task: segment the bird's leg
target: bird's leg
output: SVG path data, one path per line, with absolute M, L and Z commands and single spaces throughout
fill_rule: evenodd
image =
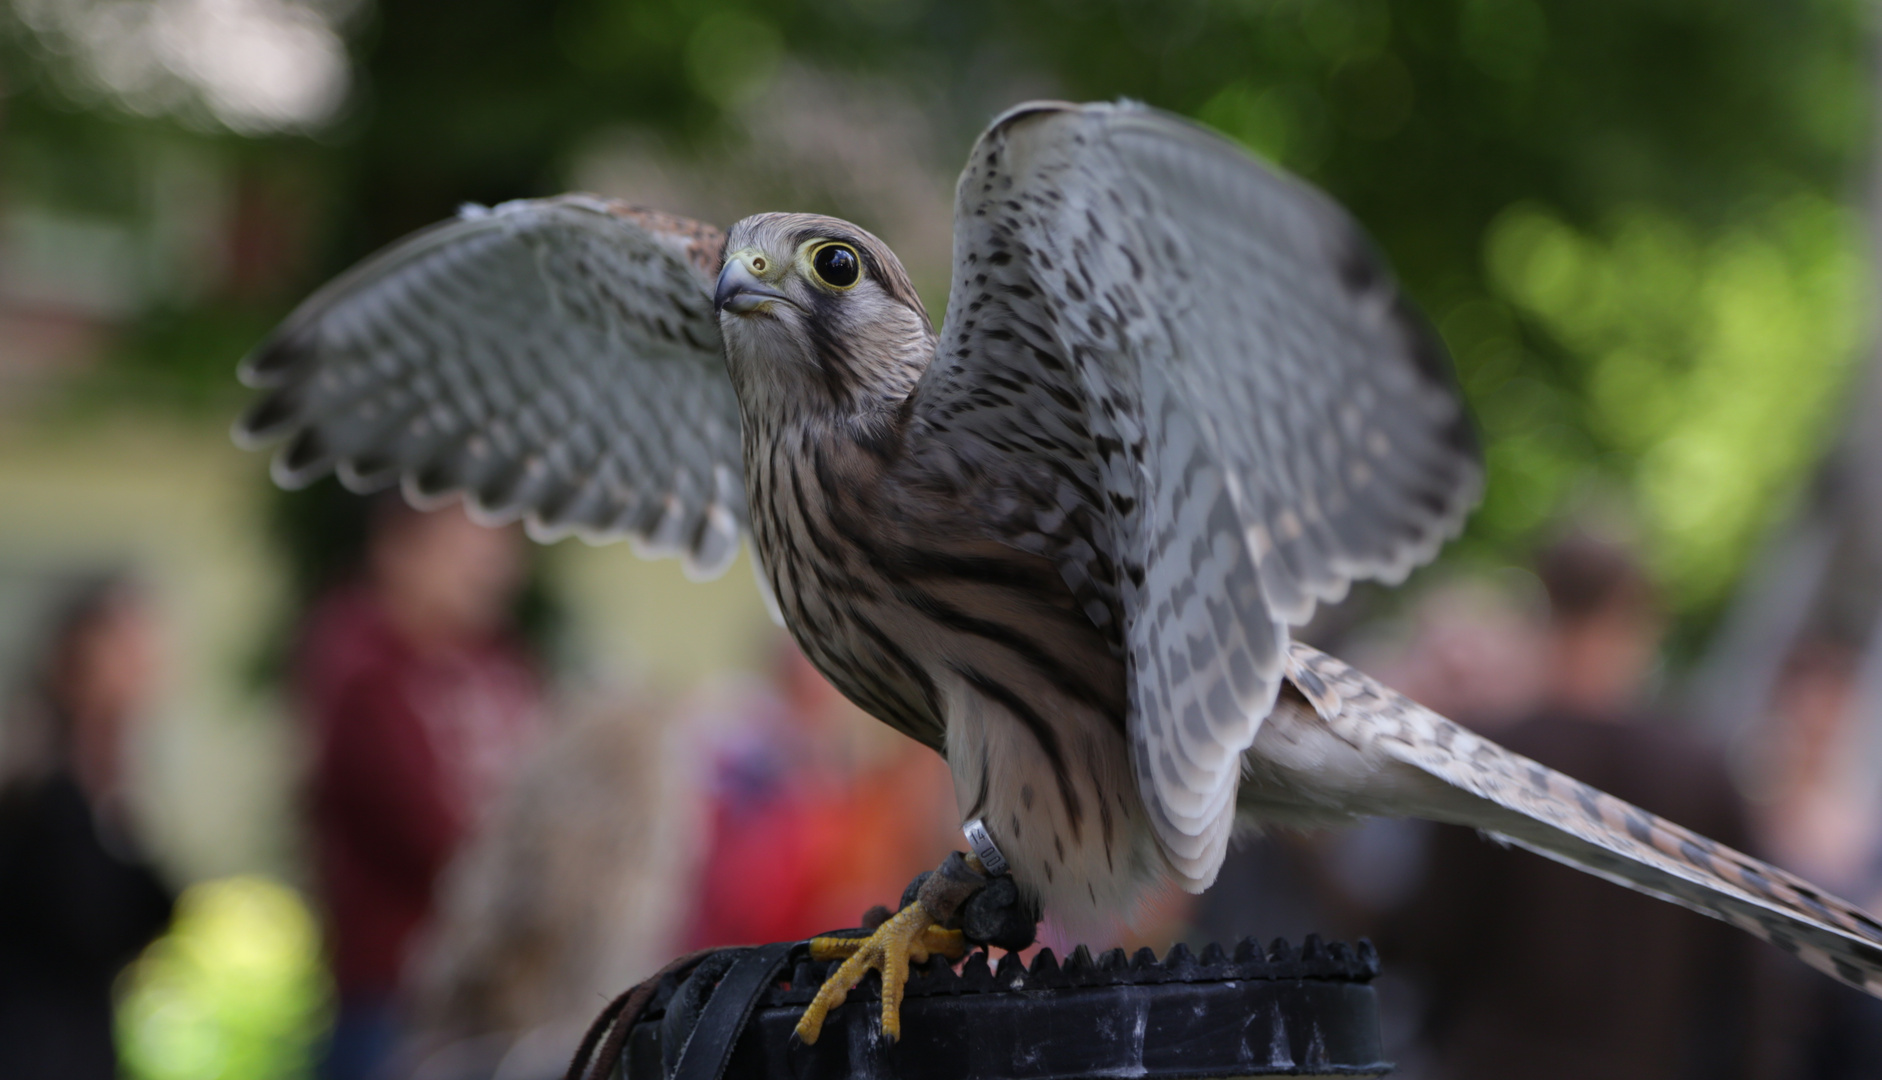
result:
M 961 930 L 947 928 L 966 899 L 988 882 L 977 858 L 953 853 L 921 886 L 914 900 L 865 937 L 821 937 L 809 942 L 810 957 L 822 961 L 843 959 L 842 965 L 828 977 L 796 1026 L 796 1036 L 806 1044 L 816 1043 L 829 1011 L 842 1004 L 849 992 L 871 968 L 880 972 L 882 980 L 882 1031 L 892 1042 L 900 1038 L 900 1005 L 911 963 L 921 963 L 938 954 L 955 961 L 966 955 L 967 943 Z

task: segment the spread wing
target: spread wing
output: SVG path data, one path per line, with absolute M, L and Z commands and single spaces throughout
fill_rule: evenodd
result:
M 710 298 L 724 240 L 717 228 L 592 197 L 574 195 L 467 208 L 459 217 L 416 234 L 365 261 L 306 301 L 242 366 L 243 380 L 264 392 L 235 428 L 238 441 L 250 446 L 283 441 L 272 471 L 283 486 L 298 487 L 334 469 L 352 490 L 365 492 L 402 480 L 407 496 L 424 506 L 463 492 L 473 513 L 493 522 L 524 518 L 538 540 L 576 532 L 592 540 L 627 535 L 647 554 L 679 552 L 695 575 L 714 575 L 733 559 L 745 521 L 739 415 Z
M 1008 111 L 982 136 L 958 185 L 953 289 L 937 357 L 913 399 L 916 422 L 984 477 L 1027 495 L 989 503 L 1020 507 L 1005 525 L 1010 543 L 1056 558 L 1067 584 L 1127 658 L 1136 777 L 1171 863 L 1191 889 L 1213 880 L 1231 828 L 1240 758 L 1271 707 L 1284 660 L 1288 629 L 1359 579 L 1398 580 L 1457 531 L 1480 486 L 1479 457 L 1441 346 L 1405 302 L 1364 235 L 1331 201 L 1202 128 L 1141 106 L 1034 104 Z
M 1882 997 L 1882 924 L 1866 913 L 1788 873 L 1733 850 L 1503 748 L 1416 704 L 1328 655 L 1295 644 L 1287 676 L 1333 733 L 1363 754 L 1375 751 L 1447 785 L 1423 807 L 1399 806 L 1394 810 L 1470 826 L 1573 867 L 1735 925 L 1857 988 Z

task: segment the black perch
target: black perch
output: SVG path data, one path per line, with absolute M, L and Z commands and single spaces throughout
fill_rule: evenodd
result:
M 917 969 L 907 985 L 901 1041 L 891 1044 L 880 1036 L 879 981 L 872 973 L 830 1017 L 821 1040 L 809 1047 L 791 1037 L 794 1026 L 831 966 L 804 959 L 801 947 L 781 945 L 716 953 L 684 975 L 665 977 L 626 1037 L 613 1075 L 624 1080 L 716 1080 L 717 1076 L 771 1080 L 850 1080 L 1074 1080 L 1087 1077 L 1206 1078 L 1273 1076 L 1383 1076 L 1391 1070 L 1383 1054 L 1373 979 L 1380 971 L 1376 951 L 1363 939 L 1356 948 L 1308 935 L 1297 950 L 1282 938 L 1265 947 L 1249 938 L 1230 951 L 1212 944 L 1197 955 L 1179 943 L 1160 960 L 1147 947 L 1130 956 L 1116 948 L 1094 958 L 1082 945 L 1062 962 L 1045 949 L 1027 967 L 1018 954 L 1006 953 L 992 966 L 987 951 L 974 951 L 957 972 L 940 957 Z M 729 1032 L 734 1042 L 729 1056 L 722 1050 Z

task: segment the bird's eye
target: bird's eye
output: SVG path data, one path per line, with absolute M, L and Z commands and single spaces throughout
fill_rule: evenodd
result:
M 861 261 L 855 249 L 846 244 L 833 242 L 817 248 L 811 256 L 811 266 L 819 280 L 826 285 L 838 289 L 846 289 L 855 285 L 861 276 Z

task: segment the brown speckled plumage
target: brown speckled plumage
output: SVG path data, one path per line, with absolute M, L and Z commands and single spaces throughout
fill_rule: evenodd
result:
M 1359 230 L 1333 203 L 1205 130 L 1141 106 L 1036 104 L 1008 111 L 981 137 L 959 182 L 952 296 L 939 334 L 887 245 L 848 222 L 812 215 L 758 214 L 721 235 L 707 226 L 582 195 L 478 209 L 373 258 L 308 301 L 243 369 L 265 394 L 237 431 L 246 441 L 286 440 L 275 475 L 294 484 L 332 468 L 362 490 L 401 478 L 415 498 L 462 490 L 480 514 L 526 518 L 538 534 L 623 535 L 713 573 L 749 534 L 778 613 L 817 666 L 864 709 L 948 756 L 963 819 L 982 818 L 1022 884 L 1070 923 L 1104 923 L 1162 879 L 1199 891 L 1212 881 L 1237 824 L 1322 824 L 1387 813 L 1459 822 L 1744 927 L 1856 986 L 1882 986 L 1882 937 L 1873 919 L 1799 881 L 1509 753 L 1290 640 L 1290 629 L 1357 580 L 1398 581 L 1458 529 L 1481 484 L 1477 449 L 1443 352 Z M 843 249 L 828 280 L 815 260 L 831 244 Z

